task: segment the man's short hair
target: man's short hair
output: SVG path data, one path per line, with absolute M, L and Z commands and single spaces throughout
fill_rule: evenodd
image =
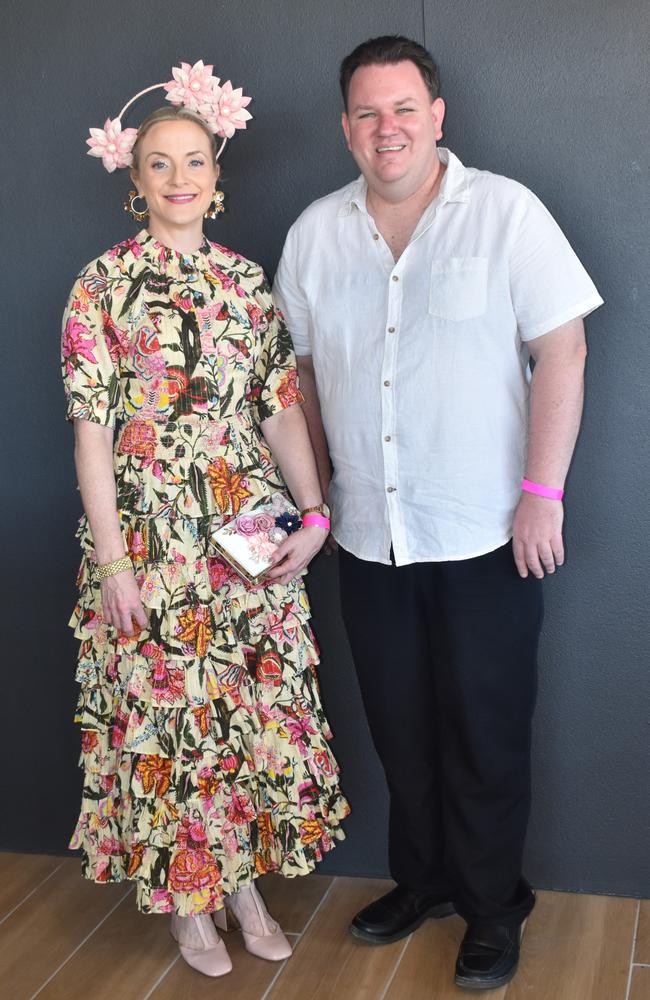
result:
M 400 35 L 388 35 L 367 40 L 356 47 L 341 63 L 339 80 L 345 108 L 347 112 L 350 81 L 354 72 L 361 66 L 394 64 L 408 60 L 416 65 L 431 96 L 432 101 L 440 96 L 440 85 L 438 69 L 430 53 L 419 43 Z

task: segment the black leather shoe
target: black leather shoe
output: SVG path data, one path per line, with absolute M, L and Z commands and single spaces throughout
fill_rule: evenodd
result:
M 451 902 L 434 895 L 420 893 L 398 886 L 360 911 L 353 920 L 350 929 L 354 936 L 368 942 L 382 944 L 394 942 L 406 936 L 416 929 L 428 918 L 443 918 L 455 912 Z
M 518 966 L 522 924 L 499 925 L 477 921 L 469 924 L 459 950 L 456 966 L 455 984 L 461 988 L 479 990 L 489 990 L 498 988 L 508 983 L 514 977 Z

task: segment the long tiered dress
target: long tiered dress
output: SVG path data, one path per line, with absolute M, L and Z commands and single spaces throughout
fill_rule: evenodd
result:
M 120 522 L 150 623 L 136 638 L 126 638 L 104 622 L 92 537 L 85 516 L 78 530 L 83 556 L 79 577 L 79 601 L 70 621 L 80 642 L 78 673 L 84 783 L 82 810 L 70 847 L 82 849 L 84 875 L 99 882 L 135 879 L 140 910 L 188 915 L 221 908 L 224 896 L 269 870 L 292 876 L 307 873 L 343 833 L 339 824 L 349 810 L 338 788 L 338 768 L 328 747 L 329 731 L 320 703 L 315 668 L 318 659 L 304 584 L 250 586 L 232 571 L 211 548 L 211 532 L 237 513 L 243 503 L 287 489 L 260 432 L 260 422 L 300 400 L 291 341 L 260 267 L 207 240 L 196 254 L 183 255 L 164 247 L 144 231 L 102 255 L 82 272 L 72 291 L 64 319 L 63 368 L 69 415 L 115 428 L 114 465 Z

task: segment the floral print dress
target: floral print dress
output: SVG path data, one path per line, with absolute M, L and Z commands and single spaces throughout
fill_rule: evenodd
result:
M 343 834 L 340 823 L 349 810 L 339 790 L 337 766 L 328 746 L 330 735 L 320 702 L 315 670 L 318 656 L 303 582 L 262 586 L 248 585 L 216 555 L 210 533 L 237 514 L 243 502 L 263 502 L 286 486 L 260 432 L 260 422 L 300 400 L 291 339 L 272 301 L 267 281 L 258 266 L 207 240 L 195 254 L 181 254 L 164 247 L 144 231 L 102 255 L 82 272 L 73 288 L 64 317 L 62 352 L 68 415 L 114 428 L 114 466 L 120 522 L 150 624 L 138 636 L 127 639 L 103 621 L 96 558 L 87 519 L 82 517 L 78 533 L 83 554 L 79 577 L 79 600 L 70 622 L 80 643 L 78 674 L 84 784 L 81 814 L 70 845 L 83 851 L 83 874 L 99 883 L 135 879 L 138 907 L 145 912 L 175 912 L 183 916 L 222 908 L 224 897 L 267 871 L 292 876 L 308 873 Z

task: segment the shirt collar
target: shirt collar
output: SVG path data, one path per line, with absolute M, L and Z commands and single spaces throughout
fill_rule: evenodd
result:
M 143 229 L 135 236 L 135 242 L 140 244 L 142 255 L 149 258 L 153 262 L 164 265 L 176 263 L 182 267 L 192 270 L 204 263 L 212 248 L 210 243 L 204 235 L 200 247 L 194 252 L 182 252 L 166 246 L 157 240 L 147 229 Z
M 468 202 L 470 197 L 470 188 L 467 170 L 455 154 L 445 147 L 437 147 L 437 153 L 441 163 L 445 165 L 447 169 L 441 185 L 439 195 L 434 201 L 439 204 L 458 202 Z M 349 186 L 338 213 L 341 217 L 350 215 L 354 206 L 362 212 L 367 215 L 366 201 L 368 188 L 365 179 L 362 175 L 353 182 Z
M 456 155 L 445 147 L 438 147 L 439 159 L 447 168 L 441 187 L 439 196 L 441 204 L 448 202 L 468 202 L 470 197 L 470 187 L 468 171 Z

